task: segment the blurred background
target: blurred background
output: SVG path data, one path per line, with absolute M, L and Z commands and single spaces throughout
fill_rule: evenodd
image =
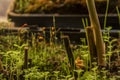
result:
M 10 0 L 0 0 L 0 22 L 2 20 L 6 20 L 6 12 L 8 7 L 10 3 Z

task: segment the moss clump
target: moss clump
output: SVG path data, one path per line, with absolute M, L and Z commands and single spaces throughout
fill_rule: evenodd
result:
M 88 13 L 86 6 L 86 0 L 16 0 L 15 8 L 14 12 L 19 13 L 49 13 L 47 14 L 51 13 L 64 14 L 83 14 Z M 105 9 L 106 3 L 107 0 L 96 0 L 96 4 L 98 5 L 96 5 L 98 12 L 99 13 L 105 13 Z M 117 1 L 111 0 L 112 4 L 111 6 L 113 6 L 113 3 L 114 3 L 114 5 L 118 5 L 116 4 L 117 2 Z M 112 10 L 111 12 L 113 12 Z M 116 2 L 116 3 L 115 3 L 114 2 Z

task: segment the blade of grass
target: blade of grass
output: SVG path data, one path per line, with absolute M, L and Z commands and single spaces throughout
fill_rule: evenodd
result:
M 109 4 L 109 0 L 107 0 L 107 4 L 106 9 L 104 21 L 104 30 L 106 27 L 107 20 L 108 12 Z

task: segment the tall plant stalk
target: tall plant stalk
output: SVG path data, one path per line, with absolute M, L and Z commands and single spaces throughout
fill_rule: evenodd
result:
M 98 60 L 98 65 L 101 66 L 106 66 L 105 55 L 105 49 L 103 40 L 102 36 L 101 27 L 100 29 L 100 24 L 97 13 L 95 5 L 95 0 L 86 0 L 88 10 L 90 19 L 91 26 L 93 29 L 94 35 L 94 39 L 96 47 Z

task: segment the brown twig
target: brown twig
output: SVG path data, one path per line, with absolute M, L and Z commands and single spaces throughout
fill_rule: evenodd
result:
M 86 27 L 86 33 L 87 37 L 86 35 L 87 38 L 88 46 L 91 58 L 92 63 L 94 61 L 96 61 L 93 59 L 97 58 L 97 53 L 96 55 L 97 51 L 96 53 L 96 47 L 94 39 L 93 28 L 91 27 Z
M 76 69 L 75 68 L 75 65 L 74 58 L 70 45 L 69 37 L 67 36 L 62 36 L 62 38 L 64 41 L 65 46 L 68 57 L 72 70 Z
M 24 69 L 27 69 L 28 67 L 28 47 L 25 47 L 24 50 L 25 50 L 24 55 Z

